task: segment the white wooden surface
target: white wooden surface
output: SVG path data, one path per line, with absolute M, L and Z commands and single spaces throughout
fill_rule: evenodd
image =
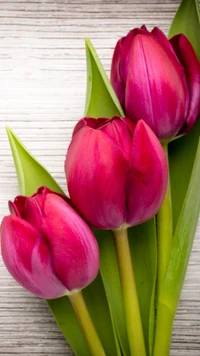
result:
M 65 180 L 63 170 L 63 161 L 71 135 L 73 125 L 83 114 L 86 82 L 84 37 L 88 36 L 92 41 L 108 73 L 110 66 L 112 51 L 117 39 L 133 27 L 140 26 L 145 23 L 150 30 L 153 26 L 159 26 L 166 34 L 179 2 L 175 0 L 158 1 L 130 0 L 33 0 L 29 1 L 17 0 L 0 0 L 0 168 L 0 219 L 8 213 L 7 200 L 18 194 L 18 185 L 12 158 L 5 130 L 6 125 L 12 128 L 36 157 L 44 164 L 65 190 Z M 64 339 L 54 321 L 45 302 L 31 295 L 20 287 L 9 275 L 0 257 L 0 355 L 71 355 Z M 200 356 L 200 230 L 198 230 L 182 295 L 174 326 L 171 356 Z

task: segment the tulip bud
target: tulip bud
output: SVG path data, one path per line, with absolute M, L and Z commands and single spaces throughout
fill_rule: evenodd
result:
M 99 263 L 99 257 L 98 246 L 93 234 L 87 225 L 78 214 L 68 203 L 66 197 L 55 193 L 42 186 L 32 197 L 19 196 L 15 198 L 14 203 L 10 202 L 11 215 L 4 217 L 1 226 L 1 249 L 4 262 L 11 275 L 25 288 L 37 296 L 47 299 L 57 298 L 64 295 L 72 293 L 85 287 L 92 282 L 98 273 Z
M 130 226 L 142 223 L 154 216 L 160 207 L 165 194 L 168 174 L 166 159 L 160 143 L 155 135 L 149 127 L 141 120 L 135 125 L 132 121 L 125 118 L 115 116 L 111 119 L 100 118 L 100 119 L 85 118 L 79 121 L 74 130 L 73 137 L 67 153 L 65 164 L 65 169 L 69 193 L 73 204 L 84 217 L 87 221 L 96 227 L 104 229 L 119 229 L 123 225 Z
M 140 29 L 136 28 L 129 32 L 127 36 L 120 39 L 115 48 L 112 61 L 111 72 L 111 83 L 127 116 L 136 123 L 141 119 L 145 121 L 152 129 L 159 139 L 164 140 L 169 140 L 176 136 L 184 134 L 192 128 L 196 122 L 200 113 L 200 65 L 191 44 L 183 34 L 175 36 L 169 41 L 163 33 L 156 27 L 150 33 L 144 25 Z

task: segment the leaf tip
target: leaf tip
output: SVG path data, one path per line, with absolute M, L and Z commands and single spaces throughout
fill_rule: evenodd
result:
M 85 37 L 85 44 L 87 47 L 88 43 L 90 43 L 90 41 L 88 37 Z
M 14 135 L 11 129 L 7 126 L 5 127 L 8 138 L 10 139 L 10 137 L 12 137 Z

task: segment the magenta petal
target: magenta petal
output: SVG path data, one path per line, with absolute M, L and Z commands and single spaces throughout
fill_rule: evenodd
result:
M 135 28 L 128 33 L 123 39 L 121 52 L 120 59 L 120 68 L 119 66 L 120 72 L 120 76 L 125 84 L 127 79 L 129 67 L 130 53 L 133 40 L 138 34 L 143 34 L 150 35 L 149 31 L 147 30 L 145 26 L 140 27 L 142 28 Z
M 157 138 L 150 128 L 141 120 L 137 124 L 134 132 L 132 156 L 133 168 L 130 173 L 126 185 L 127 207 L 128 214 L 127 219 L 127 224 L 132 225 L 136 225 L 145 222 L 154 216 L 158 211 L 164 198 L 166 190 L 168 173 L 167 164 L 164 152 Z
M 47 244 L 42 235 L 35 230 L 30 224 L 15 216 L 8 216 L 3 219 L 1 227 L 1 249 L 4 262 L 9 272 L 17 282 L 32 293 L 42 298 L 48 299 L 57 298 L 65 294 L 65 288 L 57 278 L 53 271 L 52 266 L 51 255 Z
M 88 126 L 89 127 L 94 128 L 92 129 L 97 129 L 101 126 L 105 124 L 105 123 L 110 120 L 107 118 L 98 118 L 94 120 L 94 118 L 88 117 L 84 117 L 83 119 L 79 120 L 77 124 L 75 126 L 73 132 L 73 136 L 71 137 L 74 137 L 77 132 L 84 127 Z
M 142 119 L 149 125 L 160 139 L 165 139 L 170 138 L 178 133 L 184 124 L 185 110 L 185 103 L 188 98 L 188 94 L 186 86 L 186 80 L 182 66 L 178 63 L 177 59 L 167 47 L 161 44 L 152 36 L 139 34 L 133 39 L 130 56 L 128 77 L 127 78 L 125 99 L 126 97 L 125 107 L 127 116 L 132 118 L 133 121 L 136 122 Z
M 197 120 L 200 114 L 200 64 L 195 53 L 193 48 L 187 38 L 182 34 L 181 35 L 177 35 L 170 39 L 170 41 L 175 50 L 177 55 L 185 70 L 185 73 L 189 89 L 189 98 L 190 100 L 189 109 L 187 113 L 186 120 L 187 126 L 183 133 L 185 133 L 193 127 Z
M 80 216 L 65 202 L 61 198 L 54 194 L 48 194 L 45 201 L 43 220 L 43 231 L 48 241 L 52 253 L 53 265 L 57 275 L 69 291 L 71 291 L 84 288 L 94 280 L 98 272 L 99 266 L 99 255 L 97 242 L 92 232 Z
M 176 58 L 176 54 L 173 48 L 173 47 L 168 39 L 165 35 L 158 27 L 154 27 L 152 31 L 151 30 L 151 34 L 155 36 L 160 43 L 162 43 L 162 45 L 166 46 L 173 54 Z
M 123 153 L 126 159 L 129 160 L 131 148 L 132 146 L 132 133 L 135 127 L 135 125 L 129 120 L 116 116 L 115 115 L 112 119 L 108 120 L 107 119 L 107 123 L 103 125 L 100 129 L 113 140 L 113 144 L 118 146 L 120 150 L 122 150 Z
M 66 158 L 65 169 L 70 197 L 74 205 L 77 209 L 84 217 L 88 222 L 97 227 L 107 229 L 119 228 L 124 221 L 126 212 L 124 186 L 127 172 L 129 168 L 129 164 L 126 160 L 122 151 L 113 141 L 109 136 L 105 134 L 100 130 L 95 130 L 85 127 L 77 133 L 70 144 Z
M 26 196 L 17 196 L 14 201 L 14 202 L 9 201 L 9 207 L 10 213 L 17 216 L 21 216 L 22 218 L 24 208 L 27 198 Z
M 37 231 L 41 231 L 42 215 L 41 205 L 39 200 L 44 200 L 45 196 L 41 195 L 36 196 L 28 198 L 26 200 L 25 207 L 24 205 L 23 219 L 31 224 Z
M 111 83 L 121 104 L 123 106 L 125 102 L 125 85 L 121 77 L 120 72 L 120 66 L 121 54 L 123 38 L 118 41 L 114 51 L 112 60 L 111 69 L 111 78 L 110 76 Z

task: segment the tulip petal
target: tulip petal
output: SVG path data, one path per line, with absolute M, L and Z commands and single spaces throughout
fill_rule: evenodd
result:
M 183 133 L 187 132 L 193 127 L 197 120 L 200 114 L 200 64 L 192 46 L 186 37 L 182 33 L 181 35 L 177 35 L 171 38 L 170 41 L 177 55 L 185 70 L 185 73 L 189 89 L 189 96 L 190 98 L 189 103 L 189 107 L 186 118 L 187 127 L 185 129 Z
M 23 216 L 22 216 L 24 220 L 30 223 L 37 231 L 41 231 L 42 215 L 42 208 L 45 197 L 45 195 L 40 194 L 26 199 L 26 202 L 24 207 Z
M 134 133 L 133 140 L 132 155 L 133 169 L 131 170 L 127 179 L 126 187 L 127 205 L 127 224 L 132 225 L 136 225 L 145 222 L 154 216 L 159 209 L 163 200 L 166 191 L 168 172 L 166 159 L 161 145 L 157 138 L 150 128 L 141 119 L 137 124 Z
M 42 235 L 30 225 L 30 224 L 18 217 L 10 215 L 11 216 L 4 217 L 1 227 L 1 249 L 4 262 L 9 272 L 17 282 L 32 293 L 39 297 L 46 299 L 50 299 L 57 298 L 65 294 L 65 288 L 57 278 L 53 271 L 52 266 L 51 255 L 47 244 Z
M 124 186 L 127 172 L 129 168 L 129 164 L 126 160 L 122 151 L 114 142 L 113 139 L 100 130 L 94 130 L 88 127 L 83 127 L 75 136 L 70 144 L 66 158 L 65 166 L 68 188 L 71 199 L 74 205 L 87 221 L 98 228 L 111 229 L 119 227 L 124 222 L 125 214 L 125 199 Z
M 113 144 L 118 146 L 122 151 L 126 159 L 129 160 L 130 156 L 130 153 L 132 145 L 132 133 L 135 127 L 134 123 L 133 123 L 125 118 L 117 117 L 119 116 L 115 116 L 111 119 L 108 119 L 106 123 L 100 127 L 101 131 L 105 133 L 107 135 L 113 140 Z
M 120 75 L 124 83 L 126 83 L 128 74 L 129 66 L 130 55 L 130 51 L 133 39 L 139 34 L 143 34 L 150 35 L 145 25 L 144 25 L 140 28 L 135 28 L 128 33 L 127 36 L 124 37 L 122 43 L 122 47 L 120 57 L 120 64 L 119 68 L 120 72 Z
M 182 67 L 177 61 L 177 59 L 167 47 L 159 43 L 157 39 L 147 34 L 138 34 L 132 41 L 125 97 L 126 97 L 125 107 L 127 116 L 132 118 L 135 123 L 142 119 L 149 125 L 160 139 L 167 139 L 177 134 L 183 126 L 183 119 L 185 116 L 185 104 L 188 100 L 188 94 L 185 75 Z M 162 120 L 162 126 L 160 123 Z
M 151 30 L 151 34 L 155 36 L 159 42 L 163 44 L 165 46 L 172 52 L 175 57 L 176 57 L 176 54 L 173 48 L 173 47 L 168 39 L 165 35 L 158 27 L 154 27 L 152 31 Z
M 83 119 L 79 120 L 77 124 L 76 124 L 74 128 L 72 137 L 74 137 L 77 132 L 81 129 L 86 126 L 88 126 L 94 129 L 97 129 L 102 125 L 108 121 L 108 118 L 98 118 L 94 120 L 93 118 L 89 117 L 84 117 Z
M 130 50 L 132 41 L 135 36 L 140 33 L 149 33 L 144 25 L 140 29 L 136 28 L 130 31 L 127 36 L 126 36 L 122 38 L 118 41 L 114 51 L 112 60 L 111 69 L 111 83 L 122 106 L 124 107 L 125 105 L 125 84 L 127 79 L 129 63 L 130 55 Z
M 99 255 L 97 242 L 92 232 L 88 226 L 73 208 L 70 206 L 58 196 L 54 194 L 48 194 L 45 201 L 43 215 L 43 223 L 42 227 L 51 249 L 54 270 L 56 271 L 57 275 L 69 291 L 71 291 L 84 288 L 94 280 L 98 272 L 99 266 Z
M 64 200 L 70 205 L 71 205 L 71 202 L 68 196 L 67 196 L 63 193 L 51 190 L 45 186 L 42 186 L 38 188 L 36 193 L 32 195 L 32 197 L 36 197 L 38 201 L 39 205 L 42 209 L 44 202 L 45 198 L 39 198 L 40 195 L 46 196 L 47 194 L 51 193 L 55 194 L 59 196 Z
M 111 83 L 115 91 L 119 101 L 122 106 L 124 106 L 125 102 L 125 86 L 124 82 L 121 77 L 120 72 L 120 68 L 121 52 L 122 48 L 123 38 L 118 41 L 113 54 L 111 69 Z
M 20 216 L 22 217 L 23 212 L 24 208 L 27 198 L 28 197 L 22 196 L 17 196 L 14 201 L 14 202 L 9 201 L 9 203 L 8 203 L 10 212 L 13 216 L 14 215 L 21 217 Z

